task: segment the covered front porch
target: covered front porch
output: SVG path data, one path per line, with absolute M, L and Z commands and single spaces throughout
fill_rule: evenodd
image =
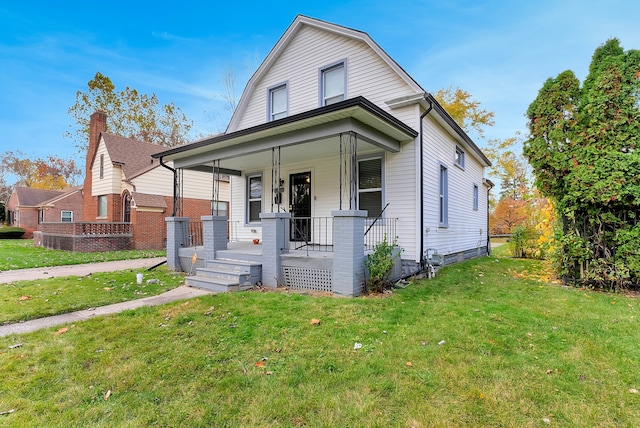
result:
M 360 97 L 305 113 L 161 153 L 161 158 L 172 160 L 176 169 L 191 169 L 211 171 L 214 182 L 223 174 L 231 177 L 231 197 L 230 218 L 218 215 L 215 191 L 212 200 L 212 216 L 203 217 L 203 232 L 202 255 L 198 254 L 194 262 L 200 260 L 203 266 L 193 269 L 205 269 L 216 260 L 238 260 L 260 265 L 260 283 L 271 287 L 285 285 L 306 289 L 315 287 L 338 294 L 357 295 L 361 293 L 364 281 L 364 255 L 385 239 L 392 243 L 399 235 L 398 224 L 403 223 L 408 230 L 415 218 L 399 218 L 400 210 L 386 209 L 383 178 L 386 155 L 400 152 L 403 143 L 413 142 L 417 135 L 415 131 L 378 107 Z M 170 260 L 189 240 L 184 236 L 183 218 L 178 213 L 167 220 L 168 229 L 167 248 Z M 234 242 L 227 242 L 228 221 L 232 224 Z M 175 261 L 170 267 L 181 268 L 178 256 Z M 415 235 L 404 238 L 415 240 Z

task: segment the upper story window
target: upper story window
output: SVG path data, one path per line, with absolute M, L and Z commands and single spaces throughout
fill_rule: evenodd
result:
M 455 165 L 459 166 L 459 167 L 464 169 L 465 165 L 465 153 L 461 147 L 457 146 L 456 145 L 455 160 Z
M 345 61 L 340 62 L 327 67 L 320 70 L 321 77 L 320 86 L 320 102 L 322 106 L 333 104 L 342 101 L 346 99 L 346 72 Z
M 99 178 L 102 179 L 104 178 L 104 154 L 101 154 L 100 157 L 99 174 Z
M 478 185 L 474 184 L 473 187 L 473 210 L 477 211 L 478 210 L 479 202 L 479 189 Z
M 273 121 L 282 118 L 287 117 L 288 113 L 288 97 L 287 84 L 285 83 L 268 89 L 268 121 Z

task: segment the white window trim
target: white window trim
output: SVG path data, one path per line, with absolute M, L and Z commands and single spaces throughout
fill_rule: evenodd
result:
M 267 88 L 267 122 L 271 122 L 275 120 L 279 120 L 273 117 L 274 113 L 272 110 L 272 97 L 274 92 L 279 89 L 284 88 L 285 92 L 286 102 L 283 118 L 289 116 L 289 85 L 288 81 L 286 81 Z
M 253 173 L 247 173 L 245 176 L 245 226 L 261 226 L 261 220 L 255 221 L 250 221 L 250 202 L 259 200 L 257 199 L 250 199 L 250 179 L 254 177 L 260 177 L 262 184 L 262 194 L 260 198 L 261 210 L 259 211 L 263 212 L 264 208 L 264 197 L 265 193 L 263 173 L 261 172 L 257 172 Z
M 381 195 L 381 210 L 385 207 L 385 158 L 384 153 L 380 153 L 378 154 L 372 154 L 360 157 L 357 158 L 357 164 L 358 168 L 357 173 L 356 195 L 357 199 L 357 206 L 360 210 L 360 193 L 376 192 L 380 191 Z M 378 158 L 381 159 L 381 188 L 366 189 L 362 190 L 359 187 L 360 162 Z M 384 212 L 381 217 L 384 218 Z
M 454 163 L 455 165 L 463 170 L 465 169 L 465 161 L 466 155 L 465 151 L 461 146 L 457 145 L 456 144 L 454 159 Z
M 342 65 L 344 73 L 344 85 L 343 100 L 346 100 L 348 98 L 347 93 L 347 77 L 348 73 L 347 60 L 346 58 L 340 60 L 322 67 L 319 69 L 318 74 L 319 84 L 318 82 L 319 94 L 319 106 L 323 106 L 327 105 L 325 101 L 324 90 L 324 72 L 336 67 Z
M 61 217 L 60 221 L 63 222 L 64 220 L 63 221 L 64 216 L 63 215 L 64 213 L 68 213 L 70 214 L 70 218 L 69 222 L 73 222 L 73 211 L 71 210 L 61 210 L 60 215 Z
M 448 173 L 448 166 L 442 163 L 439 163 L 438 175 L 439 191 L 439 195 L 438 208 L 439 226 L 445 228 L 449 226 L 448 219 L 448 200 L 449 196 L 448 185 L 449 180 Z M 443 171 L 445 172 L 444 176 L 445 180 L 443 182 Z

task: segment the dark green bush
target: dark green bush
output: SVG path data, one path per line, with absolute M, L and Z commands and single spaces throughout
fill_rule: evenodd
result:
M 18 227 L 0 227 L 0 239 L 17 239 L 21 238 L 24 234 L 25 233 L 25 229 Z

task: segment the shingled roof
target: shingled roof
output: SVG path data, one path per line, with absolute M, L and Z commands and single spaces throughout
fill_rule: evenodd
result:
M 102 137 L 111 160 L 114 164 L 121 166 L 127 180 L 136 175 L 144 170 L 148 170 L 159 166 L 159 162 L 151 157 L 153 154 L 167 149 L 158 145 L 137 140 L 106 133 L 101 133 Z
M 137 192 L 132 192 L 132 197 L 134 202 L 137 207 L 167 208 L 167 205 L 165 201 L 163 196 L 159 195 L 141 193 Z
M 61 191 L 49 190 L 27 187 L 17 186 L 13 189 L 17 196 L 19 206 L 25 206 L 34 207 L 38 206 L 43 202 L 61 195 L 65 192 Z

